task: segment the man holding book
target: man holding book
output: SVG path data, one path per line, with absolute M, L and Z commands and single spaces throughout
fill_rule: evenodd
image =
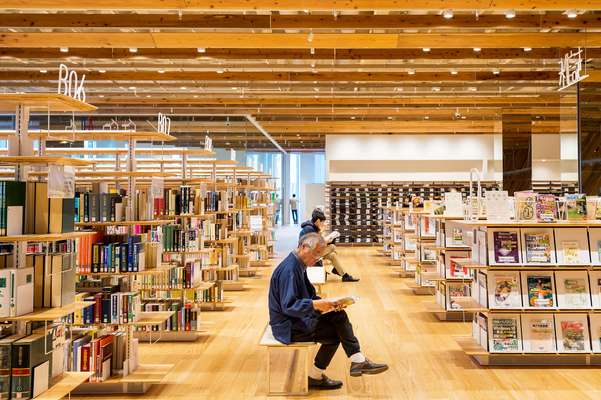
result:
M 340 235 L 336 230 L 327 235 L 324 239 L 327 245 L 321 257 L 331 262 L 333 266 L 332 273 L 341 276 L 343 282 L 356 282 L 360 280 L 354 277 L 346 272 L 345 271 L 337 257 L 336 248 L 332 242 Z M 310 221 L 306 221 L 301 224 L 301 231 L 299 235 L 299 239 L 309 233 L 316 233 L 321 234 L 326 220 L 325 214 L 319 209 L 315 209 L 312 214 L 312 217 Z M 321 261 L 318 259 L 318 265 L 321 265 Z
M 388 365 L 370 362 L 361 352 L 359 341 L 355 336 L 347 314 L 343 309 L 354 302 L 356 298 L 350 297 L 335 299 L 322 299 L 317 296 L 315 289 L 308 279 L 306 271 L 307 266 L 313 265 L 321 256 L 326 247 L 323 237 L 316 233 L 308 233 L 300 238 L 298 247 L 283 260 L 274 271 L 271 278 L 269 293 L 269 305 L 270 325 L 275 338 L 283 343 L 316 341 L 321 344 L 309 373 L 309 387 L 319 389 L 339 389 L 343 382 L 332 380 L 325 375 L 325 371 L 337 350 L 340 343 L 351 362 L 350 376 L 360 376 L 364 374 L 377 374 L 388 370 Z

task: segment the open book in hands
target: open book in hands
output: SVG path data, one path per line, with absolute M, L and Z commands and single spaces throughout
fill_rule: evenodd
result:
M 340 311 L 349 306 L 355 303 L 359 300 L 359 297 L 355 296 L 344 296 L 342 297 L 332 298 L 327 300 L 335 304 L 335 307 L 331 310 L 329 311 Z
M 329 244 L 334 241 L 334 240 L 340 236 L 340 233 L 337 231 L 333 231 L 328 234 L 328 235 L 324 237 L 325 242 L 328 244 Z

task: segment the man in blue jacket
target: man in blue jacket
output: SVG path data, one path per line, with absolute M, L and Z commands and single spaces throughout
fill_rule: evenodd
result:
M 341 276 L 343 282 L 356 282 L 360 280 L 352 276 L 345 271 L 337 256 L 335 244 L 327 243 L 327 246 L 323 253 L 322 258 L 331 261 L 333 268 L 331 273 Z M 301 230 L 299 235 L 299 239 L 303 237 L 305 234 L 312 233 L 317 233 L 322 234 L 322 230 L 325 224 L 326 218 L 324 213 L 319 209 L 315 209 L 312 213 L 312 217 L 310 221 L 306 221 L 301 224 Z
M 319 389 L 339 389 L 343 382 L 330 379 L 324 374 L 340 343 L 351 362 L 350 376 L 360 376 L 364 374 L 377 374 L 388 370 L 388 365 L 370 362 L 361 352 L 359 341 L 355 336 L 349 319 L 341 304 L 333 300 L 321 299 L 316 295 L 315 289 L 308 279 L 305 267 L 313 265 L 320 257 L 326 246 L 323 237 L 316 233 L 308 233 L 299 240 L 298 247 L 285 258 L 274 271 L 271 278 L 269 293 L 269 305 L 270 325 L 275 338 L 283 343 L 315 341 L 321 344 L 309 374 L 309 387 Z

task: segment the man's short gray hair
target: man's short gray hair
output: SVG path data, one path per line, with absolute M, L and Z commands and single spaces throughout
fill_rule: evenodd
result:
M 323 237 L 319 234 L 317 233 L 309 233 L 304 235 L 300 238 L 298 243 L 298 247 L 306 246 L 310 248 L 311 250 L 315 250 L 318 246 L 325 246 L 325 241 Z

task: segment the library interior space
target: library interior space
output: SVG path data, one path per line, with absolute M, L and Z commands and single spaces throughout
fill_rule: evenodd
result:
M 287 398 L 346 399 L 597 399 L 601 397 L 601 0 L 130 0 L 0 0 L 0 399 L 278 399 Z

